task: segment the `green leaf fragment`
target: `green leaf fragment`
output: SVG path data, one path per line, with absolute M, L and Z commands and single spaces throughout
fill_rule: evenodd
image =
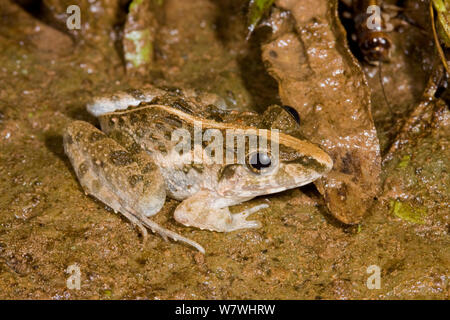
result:
M 450 47 L 450 0 L 432 0 L 433 6 L 436 10 L 437 14 L 437 31 L 442 42 L 446 47 Z
M 130 13 L 131 11 L 135 11 L 138 7 L 141 3 L 142 5 L 143 0 L 134 0 L 130 3 L 129 8 Z
M 390 203 L 391 208 L 391 212 L 401 219 L 410 222 L 417 224 L 424 224 L 424 219 L 427 214 L 426 208 L 421 207 L 417 208 L 413 208 L 412 206 L 407 203 L 402 202 L 398 200 L 391 200 Z
M 399 168 L 406 168 L 409 164 L 411 157 L 410 155 L 406 155 L 404 156 L 403 156 L 401 160 L 397 166 Z
M 446 10 L 446 3 L 447 5 L 449 1 L 445 0 L 432 0 L 433 4 L 433 5 L 438 12 L 445 12 Z
M 249 34 L 251 34 L 262 18 L 270 9 L 272 6 L 274 2 L 274 0 L 250 0 L 248 15 L 248 26 Z
M 129 10 L 130 12 L 136 10 L 143 2 L 143 0 L 134 0 L 130 3 L 129 8 Z M 162 6 L 164 2 L 164 0 L 153 0 L 153 3 L 157 5 L 158 6 Z
M 125 59 L 133 64 L 133 66 L 137 68 L 142 65 L 149 63 L 150 61 L 153 50 L 153 45 L 150 39 L 150 30 L 147 29 L 143 30 L 137 30 L 130 32 L 125 35 L 125 39 L 132 41 L 134 45 L 135 50 L 131 53 L 130 51 L 125 53 Z

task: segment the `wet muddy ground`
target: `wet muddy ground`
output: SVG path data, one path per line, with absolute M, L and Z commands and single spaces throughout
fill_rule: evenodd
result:
M 361 90 L 355 93 L 347 82 L 325 83 L 325 89 L 318 88 L 298 96 L 289 91 L 292 79 L 311 89 L 330 70 L 314 59 L 299 59 L 300 67 L 308 63 L 314 77 L 309 79 L 301 67 L 288 74 L 266 49 L 280 34 L 269 38 L 264 30 L 259 30 L 246 42 L 245 10 L 247 1 L 207 0 L 178 1 L 165 0 L 163 5 L 153 4 L 157 19 L 153 41 L 153 59 L 141 69 L 128 65 L 120 42 L 127 19 L 127 1 L 80 1 L 82 30 L 67 31 L 64 13 L 70 1 L 9 1 L 0 3 L 0 205 L 0 299 L 390 299 L 449 299 L 449 196 L 450 192 L 449 161 L 450 122 L 445 100 L 433 99 L 420 103 L 435 59 L 432 38 L 403 22 L 391 35 L 395 46 L 391 63 L 382 68 L 387 103 L 382 93 L 377 68 L 359 62 L 342 46 L 322 45 L 321 41 L 342 41 L 347 39 L 338 25 L 331 28 L 327 23 L 308 25 L 310 18 L 333 21 L 331 16 L 321 17 L 321 7 L 329 13 L 328 1 L 314 1 L 316 10 L 292 12 L 289 28 L 303 45 L 307 54 L 336 57 L 328 66 L 350 70 L 344 81 L 361 78 Z M 340 104 L 344 93 L 352 99 L 357 121 L 364 118 L 364 129 L 375 125 L 380 144 L 368 145 L 375 165 L 383 159 L 379 184 L 361 190 L 355 201 L 371 197 L 364 218 L 355 225 L 344 225 L 330 213 L 328 199 L 322 197 L 326 183 L 258 198 L 232 209 L 237 211 L 259 203 L 266 203 L 270 206 L 253 217 L 263 223 L 263 228 L 225 234 L 184 227 L 174 220 L 172 214 L 178 202 L 170 199 L 154 220 L 167 228 L 190 238 L 205 246 L 207 253 L 203 255 L 186 246 L 151 235 L 145 245 L 137 231 L 128 221 L 82 191 L 63 149 L 61 132 L 69 122 L 78 119 L 97 123 L 85 110 L 85 104 L 95 95 L 120 89 L 141 86 L 147 83 L 204 89 L 221 95 L 232 108 L 262 112 L 269 104 L 306 99 L 305 106 L 319 96 L 327 113 Z M 336 126 L 327 129 L 323 124 L 317 131 L 312 121 L 324 121 L 306 110 L 302 115 L 304 134 L 317 143 L 338 138 Z M 81 290 L 67 289 L 67 268 L 76 263 L 81 270 Z M 380 266 L 381 289 L 368 289 L 368 266 Z M 277 58 L 291 55 L 298 49 L 288 46 L 288 51 L 277 51 Z M 276 2 L 278 9 L 296 5 L 294 0 Z M 372 97 L 371 111 L 364 102 Z M 315 27 L 314 40 L 307 36 Z M 420 20 L 411 9 L 411 19 Z

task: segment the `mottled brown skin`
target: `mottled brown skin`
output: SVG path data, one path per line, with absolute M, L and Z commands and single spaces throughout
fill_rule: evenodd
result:
M 64 134 L 64 141 L 65 151 L 69 156 L 75 171 L 84 189 L 92 194 L 96 194 L 99 199 L 108 204 L 114 209 L 118 211 L 123 207 L 128 207 L 114 196 L 118 191 L 125 193 L 128 198 L 135 203 L 151 203 L 165 195 L 164 182 L 162 177 L 156 169 L 154 161 L 139 149 L 134 150 L 126 148 L 114 140 L 109 138 L 101 131 L 84 121 L 74 121 L 67 129 Z M 162 207 L 163 201 L 155 205 L 158 211 Z M 138 195 L 149 195 L 148 199 L 137 198 Z
M 183 94 L 180 89 L 173 91 L 164 91 L 154 88 L 148 88 L 142 91 L 136 90 L 115 94 L 112 99 L 101 97 L 88 106 L 88 110 L 98 117 L 102 131 L 85 122 L 75 121 L 66 130 L 64 136 L 64 147 L 84 190 L 123 214 L 142 229 L 146 226 L 166 237 L 186 242 L 205 252 L 197 243 L 162 228 L 147 218 L 159 212 L 164 203 L 166 195 L 183 202 L 175 209 L 174 218 L 184 225 L 222 232 L 228 232 L 244 228 L 255 228 L 260 226 L 260 222 L 245 220 L 249 215 L 268 205 L 260 205 L 235 214 L 230 213 L 229 206 L 241 203 L 257 196 L 281 191 L 306 184 L 327 173 L 333 167 L 330 157 L 315 144 L 279 132 L 279 157 L 274 157 L 276 149 L 272 150 L 273 133 L 269 131 L 267 148 L 259 146 L 257 152 L 269 155 L 276 169 L 263 174 L 248 162 L 254 151 L 247 149 L 241 150 L 236 143 L 233 150 L 227 149 L 225 142 L 220 146 L 224 158 L 214 162 L 208 148 L 214 141 L 204 139 L 198 150 L 194 145 L 195 127 L 201 124 L 201 138 L 212 130 L 225 138 L 229 133 L 245 139 L 256 138 L 267 133 L 267 129 L 259 129 L 241 123 L 269 124 L 270 120 L 259 119 L 256 114 L 246 113 L 241 117 L 235 112 L 228 113 L 210 104 L 202 103 L 217 100 L 213 97 L 195 92 Z M 173 133 L 181 128 L 189 134 L 189 153 L 181 154 L 177 148 L 179 140 L 173 138 Z M 245 163 L 228 163 L 224 161 L 228 152 L 236 159 L 240 152 L 245 152 Z M 186 162 L 184 156 L 199 154 L 202 163 Z M 127 108 L 127 103 L 137 106 Z

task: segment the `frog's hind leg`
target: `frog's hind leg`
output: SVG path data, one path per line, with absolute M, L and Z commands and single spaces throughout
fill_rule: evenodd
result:
M 137 217 L 136 215 L 130 213 L 126 213 L 125 216 L 137 225 L 141 228 L 140 224 L 142 223 L 144 225 L 148 228 L 152 230 L 152 232 L 157 233 L 167 241 L 168 238 L 188 244 L 194 247 L 202 253 L 205 254 L 205 249 L 201 245 L 196 242 L 192 240 L 182 236 L 174 232 L 164 228 L 155 222 L 146 217 L 141 216 Z M 138 220 L 138 222 L 134 222 L 134 218 Z
M 130 221 L 136 226 L 138 227 L 140 231 L 143 238 L 143 243 L 145 244 L 148 238 L 148 234 L 147 230 L 144 226 L 135 215 L 132 214 L 127 212 L 126 210 L 122 210 L 121 213 Z M 163 240 L 167 240 L 166 238 Z
M 148 237 L 144 225 L 164 237 L 182 241 L 191 245 L 204 253 L 204 249 L 200 245 L 171 231 L 165 229 L 147 218 L 159 212 L 165 201 L 165 182 L 158 168 L 149 155 L 139 150 L 133 152 L 128 150 L 89 123 L 81 121 L 75 121 L 66 128 L 63 138 L 65 153 L 68 155 L 79 181 L 85 192 L 92 195 L 116 211 L 120 212 L 140 229 L 144 238 Z

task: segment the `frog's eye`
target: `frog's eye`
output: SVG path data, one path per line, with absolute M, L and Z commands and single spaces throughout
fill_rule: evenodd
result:
M 255 173 L 259 173 L 263 170 L 268 168 L 272 166 L 272 161 L 270 156 L 267 152 L 259 151 L 260 152 L 255 152 L 249 155 L 247 164 L 250 170 Z
M 287 105 L 283 105 L 282 108 L 286 110 L 295 120 L 299 125 L 300 123 L 300 117 L 297 111 L 297 110 L 292 107 Z

